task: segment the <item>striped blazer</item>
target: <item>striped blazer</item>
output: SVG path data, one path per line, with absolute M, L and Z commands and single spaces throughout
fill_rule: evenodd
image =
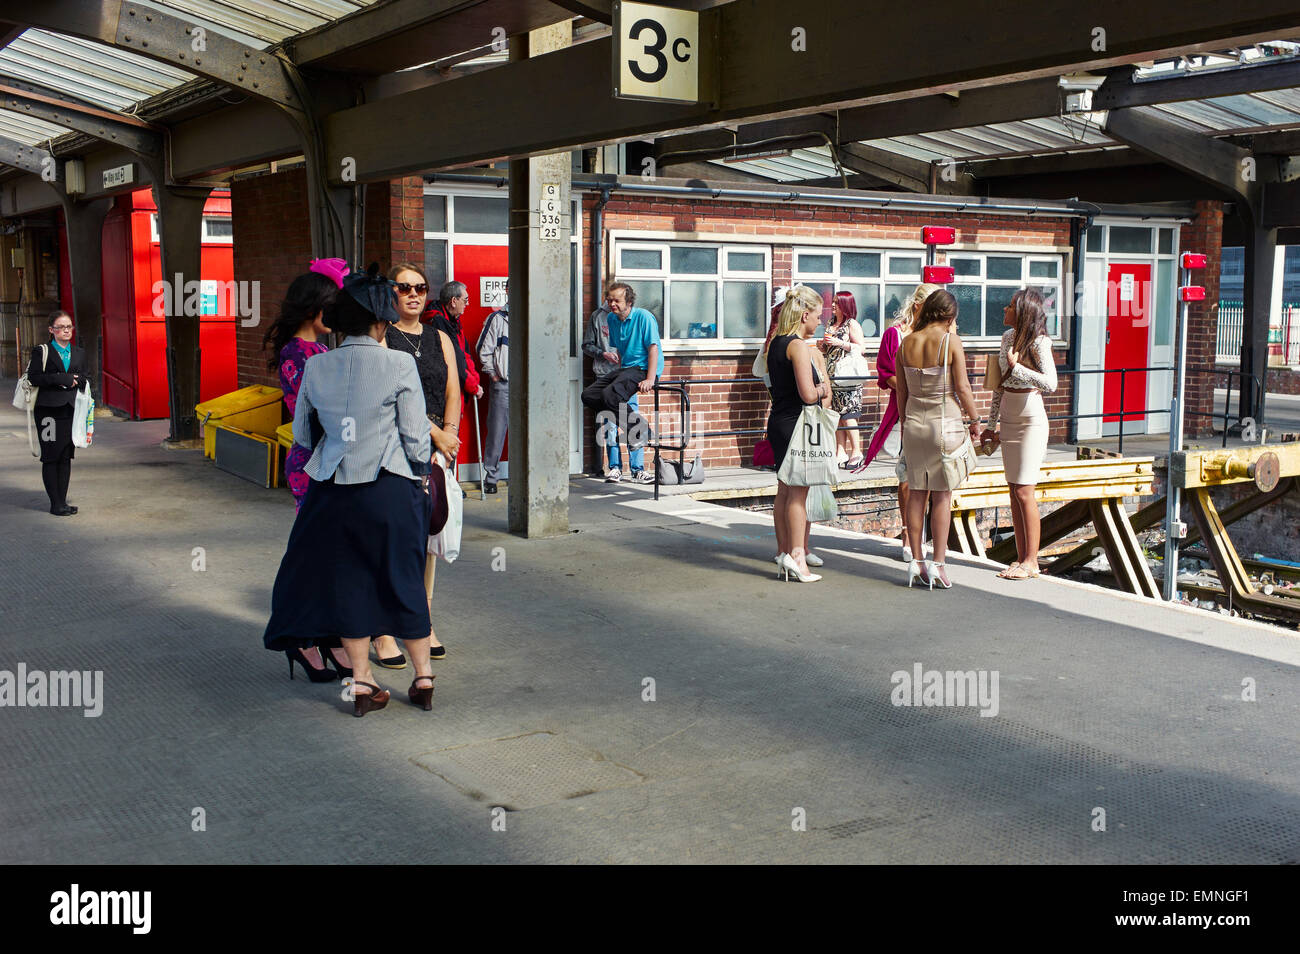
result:
M 293 421 L 294 442 L 306 448 L 313 448 L 311 415 L 314 411 L 323 433 L 303 471 L 313 480 L 323 481 L 332 478 L 339 484 L 365 483 L 378 479 L 381 469 L 412 479 L 431 473 L 431 435 L 415 359 L 410 354 L 389 350 L 368 336 L 348 336 L 337 349 L 313 356 L 305 365 Z

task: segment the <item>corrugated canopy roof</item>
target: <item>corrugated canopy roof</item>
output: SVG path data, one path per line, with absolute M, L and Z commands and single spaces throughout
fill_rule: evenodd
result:
M 1104 133 L 1105 111 L 1071 113 L 1059 116 L 868 140 L 866 145 L 924 162 L 971 161 L 1112 149 L 1125 146 Z M 1138 107 L 1137 111 L 1210 137 L 1300 128 L 1300 87 Z M 838 176 L 829 146 L 793 150 L 786 155 L 758 157 L 750 160 L 713 161 L 744 172 L 783 182 Z M 1137 79 L 1184 75 L 1230 66 L 1300 58 L 1292 43 L 1280 43 L 1288 52 L 1267 54 L 1255 48 L 1230 54 L 1209 54 L 1151 65 L 1137 70 Z
M 194 74 L 136 54 L 99 43 L 37 29 L 27 29 L 0 52 L 0 84 L 8 77 L 34 83 L 108 110 L 131 112 L 143 101 L 195 79 Z M 146 0 L 139 0 L 135 6 L 149 7 L 184 18 L 206 29 L 261 50 L 366 7 L 377 0 Z M 70 130 L 7 110 L 0 110 L 0 134 L 32 146 L 64 134 Z

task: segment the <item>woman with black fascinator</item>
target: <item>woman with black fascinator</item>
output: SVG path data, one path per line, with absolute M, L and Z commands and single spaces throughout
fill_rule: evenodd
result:
M 294 419 L 294 443 L 312 451 L 303 471 L 311 479 L 274 584 L 271 616 L 263 639 L 267 648 L 277 651 L 343 644 L 353 669 L 353 712 L 358 718 L 387 704 L 390 692 L 374 684 L 368 650 L 370 638 L 386 633 L 403 640 L 417 673 L 407 693 L 412 704 L 431 710 L 433 689 L 429 634 L 431 626 L 423 579 L 429 521 L 429 498 L 422 487 L 430 471 L 431 441 L 422 387 L 413 357 L 381 346 L 388 325 L 397 320 L 391 283 L 373 266 L 365 273 L 348 275 L 324 321 L 343 341 L 335 350 L 313 357 L 303 372 Z

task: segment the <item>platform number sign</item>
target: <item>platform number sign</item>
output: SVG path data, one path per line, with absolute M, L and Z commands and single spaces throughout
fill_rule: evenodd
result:
M 553 183 L 544 183 L 541 187 L 541 192 L 539 206 L 539 218 L 540 240 L 559 241 L 562 237 L 561 232 L 562 222 L 560 185 Z
M 615 2 L 613 8 L 615 97 L 690 103 L 698 102 L 698 13 L 643 3 Z

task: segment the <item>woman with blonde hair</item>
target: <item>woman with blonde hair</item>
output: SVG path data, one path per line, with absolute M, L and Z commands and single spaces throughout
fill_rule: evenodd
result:
M 821 320 L 823 301 L 817 292 L 803 285 L 797 285 L 788 291 L 780 313 L 776 331 L 767 348 L 768 367 L 772 393 L 772 408 L 766 426 L 778 473 L 805 405 L 824 402 L 830 398 L 830 386 L 817 368 L 809 342 Z M 806 505 L 808 487 L 790 486 L 779 480 L 773 513 L 779 552 L 777 563 L 786 580 L 793 574 L 801 582 L 816 582 L 821 576 L 809 572 L 808 565 L 821 566 L 822 560 L 808 552 L 809 527 Z
M 943 588 L 951 587 L 945 571 L 946 546 L 951 517 L 951 494 L 956 488 L 943 457 L 954 452 L 963 444 L 962 417 L 957 401 L 966 412 L 972 443 L 979 435 L 979 418 L 967 374 L 964 350 L 955 331 L 958 308 L 955 298 L 942 288 L 926 298 L 909 334 L 898 353 L 898 394 L 903 423 L 902 439 L 909 493 L 906 516 L 910 539 L 916 544 L 919 555 L 923 548 L 923 524 L 928 501 L 929 505 L 934 561 L 921 570 L 915 557 L 908 563 L 908 586 L 917 576 L 932 588 L 936 579 Z
M 884 334 L 877 359 L 878 387 L 890 392 L 889 403 L 861 463 L 854 472 L 864 470 L 886 446 L 899 420 L 897 356 L 903 340 L 910 332 L 925 300 L 934 292 L 940 290 L 940 286 L 922 282 L 896 313 L 895 320 Z M 903 522 L 901 542 L 904 563 L 912 560 L 911 541 L 907 527 L 906 518 L 909 487 L 906 478 L 905 462 L 899 444 L 895 442 L 898 459 L 894 470 L 899 481 L 898 496 L 900 517 Z M 923 541 L 917 545 L 917 556 L 924 557 Z
M 1004 322 L 1009 328 L 1003 333 L 999 357 L 1002 380 L 992 399 L 988 426 L 981 439 L 1001 442 L 1005 476 L 1011 492 L 1011 509 L 1018 559 L 997 576 L 1016 580 L 1039 576 L 1038 557 L 1041 524 L 1034 490 L 1046 450 L 1049 427 L 1042 396 L 1054 392 L 1058 384 L 1042 295 L 1032 287 L 1018 290 L 1004 309 Z

